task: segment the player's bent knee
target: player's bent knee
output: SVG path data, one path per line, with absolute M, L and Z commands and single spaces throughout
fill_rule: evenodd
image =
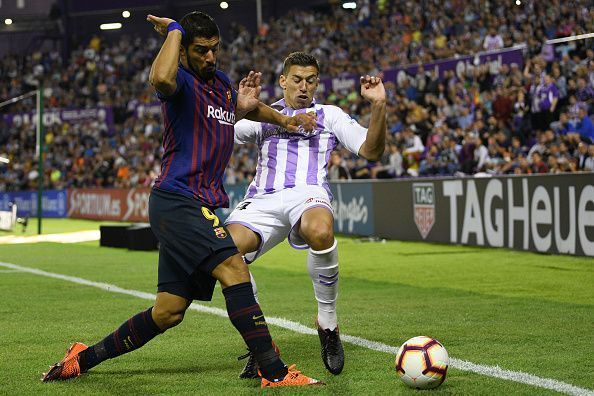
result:
M 250 229 L 240 224 L 233 223 L 226 226 L 229 231 L 235 244 L 240 252 L 243 254 L 249 253 L 257 250 L 261 242 L 260 236 L 254 232 Z
M 153 309 L 153 319 L 157 325 L 160 329 L 165 330 L 174 327 L 178 325 L 182 322 L 184 317 L 185 311 L 172 310 L 155 306 Z
M 217 266 L 212 272 L 212 276 L 218 280 L 223 288 L 246 282 L 250 282 L 250 277 L 248 267 L 244 262 L 240 255 L 238 254 L 229 258 Z
M 329 249 L 334 243 L 334 238 L 333 229 L 328 227 L 323 224 L 314 224 L 306 229 L 302 229 L 303 236 L 309 244 L 312 249 L 317 250 L 322 250 Z

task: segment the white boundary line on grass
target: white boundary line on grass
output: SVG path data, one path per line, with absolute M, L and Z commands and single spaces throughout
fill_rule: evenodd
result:
M 66 233 L 49 234 L 26 236 L 11 235 L 5 236 L 0 236 L 0 245 L 5 244 L 22 244 L 46 242 L 65 243 L 76 243 L 100 240 L 100 230 L 88 230 L 86 231 L 82 231 Z
M 577 396 L 594 396 L 594 391 L 589 389 L 579 387 L 553 379 L 539 377 L 531 374 L 503 369 L 497 366 L 482 365 L 450 357 L 450 366 L 460 370 L 530 385 L 537 387 Z M 33 274 L 93 287 L 110 292 L 128 295 L 149 300 L 155 300 L 154 294 L 134 290 L 124 289 L 114 285 L 92 281 L 81 278 L 49 272 L 33 268 L 8 263 L 0 262 L 0 266 Z M 381 343 L 353 336 L 342 334 L 341 339 L 345 342 L 369 349 L 390 354 L 396 355 L 398 348 Z M 270 324 L 303 334 L 312 335 L 317 335 L 317 331 L 296 322 L 281 318 L 267 316 L 266 320 Z M 192 303 L 189 308 L 195 311 L 213 314 L 222 317 L 228 317 L 227 312 L 223 309 Z

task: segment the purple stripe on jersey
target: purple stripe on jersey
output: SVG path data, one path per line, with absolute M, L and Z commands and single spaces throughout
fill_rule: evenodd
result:
M 330 202 L 334 201 L 333 200 L 333 195 L 329 186 L 329 183 L 326 181 L 325 180 L 322 186 L 327 192 L 328 193 Z
M 224 187 L 223 182 L 224 176 L 232 154 L 233 150 L 234 128 L 217 123 L 219 137 L 221 140 L 221 145 L 224 149 L 220 150 L 219 154 L 220 158 L 218 162 L 218 166 L 216 168 L 215 183 L 219 198 L 219 206 L 227 207 L 229 203 L 229 199 Z M 219 99 L 223 107 L 232 100 L 225 96 L 228 91 L 226 86 L 222 80 L 216 82 L 220 85 L 221 89 L 215 92 L 219 92 Z
M 317 119 L 317 126 L 320 130 L 324 130 L 324 126 L 325 114 L 323 109 L 322 107 L 316 111 Z
M 216 151 L 217 155 L 217 159 L 215 167 L 214 178 L 213 182 L 216 187 L 217 195 L 217 201 L 219 205 L 224 206 L 226 201 L 225 197 L 224 188 L 221 183 L 223 179 L 225 171 L 229 161 L 228 159 L 226 150 L 228 146 L 228 142 L 224 131 L 228 129 L 218 122 L 216 122 L 217 127 L 216 131 L 217 133 L 218 145 L 222 148 Z M 220 80 L 215 83 L 220 85 L 220 90 L 215 90 L 215 92 L 220 93 L 224 96 L 226 91 L 225 87 Z M 221 97 L 218 98 L 221 100 L 221 105 L 225 104 Z
M 206 194 L 208 204 L 215 205 L 216 201 L 215 193 L 212 187 L 211 181 L 213 180 L 210 171 L 207 175 L 203 173 L 204 177 L 203 184 L 202 182 L 203 188 L 202 186 L 203 190 Z M 214 160 L 213 159 L 214 150 L 215 146 L 212 142 L 212 136 L 211 139 L 207 138 L 207 142 L 210 142 L 208 146 L 212 147 L 208 155 L 209 162 Z M 213 130 L 212 129 L 207 132 L 207 136 L 211 135 Z M 214 129 L 212 125 L 209 127 Z
M 318 155 L 320 139 L 320 135 L 318 134 L 308 140 L 309 146 L 309 159 L 308 166 L 306 183 L 309 185 L 317 185 L 318 167 Z
M 209 182 L 209 186 L 210 190 L 214 192 L 215 199 L 218 205 L 222 204 L 223 198 L 218 181 L 221 177 L 220 173 L 220 169 L 222 165 L 222 161 L 224 154 L 224 149 L 225 145 L 223 141 L 224 137 L 221 130 L 221 124 L 218 122 L 214 122 L 215 126 L 215 133 L 213 137 L 213 146 L 220 148 L 214 151 L 214 157 L 211 161 L 211 166 L 209 170 L 210 178 Z M 224 165 L 222 169 L 225 169 Z
M 331 134 L 329 139 L 328 142 L 328 146 L 326 150 L 325 156 L 325 160 L 324 169 L 327 169 L 330 159 L 331 152 L 334 150 L 337 145 L 337 140 L 334 134 Z
M 248 190 L 248 192 L 245 197 L 245 199 L 247 199 L 251 198 L 255 195 L 256 191 L 256 188 L 254 184 L 251 184 Z
M 252 198 L 255 194 L 257 190 L 256 184 L 255 184 L 252 182 L 249 187 L 248 192 L 245 197 L 245 199 Z
M 194 79 L 194 84 L 193 93 L 195 96 L 195 110 L 193 124 L 192 156 L 191 158 L 190 169 L 188 173 L 188 185 L 190 189 L 194 192 L 198 191 L 199 185 L 199 178 L 197 173 L 198 163 L 197 158 L 200 145 L 199 141 L 200 139 L 200 130 L 198 124 L 200 117 L 201 111 L 201 105 L 200 96 L 195 94 L 199 89 L 198 81 Z
M 194 190 L 194 194 L 202 200 L 208 202 L 201 190 L 201 179 L 204 177 L 202 169 L 202 164 L 204 163 L 206 156 L 206 147 L 204 143 L 205 135 L 208 131 L 205 117 L 201 117 L 199 122 L 195 129 L 195 133 L 199 133 L 199 150 L 197 150 L 197 161 L 198 167 L 194 176 L 196 179 L 196 187 Z M 200 105 L 197 110 L 202 114 L 206 114 L 205 110 L 207 105 L 204 101 L 200 100 Z M 200 97 L 199 92 L 200 87 L 199 85 L 195 91 L 197 101 Z
M 215 147 L 213 143 L 213 134 L 215 134 L 216 122 L 218 121 L 214 118 L 210 118 L 204 117 L 203 134 L 202 150 L 203 158 L 200 167 L 201 178 L 200 183 L 200 195 L 205 199 L 207 203 L 212 204 L 216 201 L 214 195 L 209 187 L 211 176 L 207 169 L 204 165 L 209 164 L 213 159 L 213 154 Z
M 298 159 L 298 147 L 299 139 L 290 139 L 287 144 L 287 157 L 285 173 L 285 179 L 284 188 L 290 188 L 295 186 L 295 181 L 296 171 Z M 282 111 L 291 117 L 297 112 L 287 108 Z
M 268 171 L 265 188 L 265 193 L 269 193 L 274 191 L 274 184 L 276 173 L 277 157 L 276 159 L 277 153 L 277 147 L 279 140 L 277 137 L 272 137 L 269 141 L 268 152 L 267 156 L 269 157 L 267 164 Z
M 262 161 L 263 163 L 263 157 L 261 147 L 259 148 L 258 159 L 258 163 L 256 169 L 256 174 L 252 182 L 249 187 L 248 191 L 245 198 L 250 198 L 254 196 L 256 194 L 257 190 L 257 186 L 259 186 L 263 166 Z
M 173 149 L 175 145 L 175 137 L 173 129 L 170 120 L 170 118 L 167 112 L 167 107 L 164 102 L 162 105 L 162 112 L 164 120 L 165 129 L 164 136 L 164 141 L 163 145 L 164 149 L 164 156 L 162 160 L 161 169 L 161 173 L 158 177 L 155 184 L 158 188 L 166 178 L 169 172 L 172 163 L 174 158 L 175 153 Z M 170 156 L 166 155 L 171 152 Z
M 296 171 L 298 159 L 298 151 L 299 139 L 290 139 L 287 145 L 287 159 L 285 175 L 285 179 L 284 188 L 290 188 L 295 186 L 295 181 Z
M 262 131 L 270 130 L 271 129 L 275 129 L 279 127 L 278 125 L 266 123 L 262 123 L 261 125 Z
M 309 140 L 309 158 L 307 178 L 306 180 L 307 184 L 317 184 L 318 168 L 318 158 L 320 138 L 320 134 L 318 134 Z M 323 131 L 324 127 L 324 121 L 325 115 L 322 107 L 316 111 L 317 119 L 317 128 Z

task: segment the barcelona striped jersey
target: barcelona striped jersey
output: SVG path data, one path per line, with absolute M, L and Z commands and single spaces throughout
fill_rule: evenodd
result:
M 180 194 L 199 200 L 213 208 L 228 207 L 229 201 L 223 185 L 223 178 L 233 150 L 234 138 L 235 108 L 238 93 L 232 88 L 229 78 L 221 71 L 217 70 L 213 82 L 207 82 L 180 64 L 176 77 L 177 87 L 175 92 L 169 96 L 156 93 L 162 103 L 162 111 L 164 123 L 163 146 L 164 150 L 160 174 L 156 180 L 154 187 L 166 191 Z

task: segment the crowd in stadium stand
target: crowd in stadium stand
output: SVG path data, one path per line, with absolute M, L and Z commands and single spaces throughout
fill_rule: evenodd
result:
M 514 2 L 501 2 L 463 1 L 379 2 L 372 7 L 365 0 L 355 12 L 338 9 L 329 14 L 295 11 L 261 28 L 255 36 L 239 25 L 234 27 L 220 57 L 222 67 L 236 81 L 254 67 L 263 72 L 267 84 L 275 84 L 285 56 L 293 50 L 304 50 L 319 57 L 323 75 L 336 76 L 346 73 L 374 74 L 397 65 L 419 63 L 525 43 L 525 65 L 504 65 L 494 73 L 488 66 L 480 66 L 462 76 L 451 71 L 441 78 L 420 68 L 416 75 L 385 83 L 389 97 L 386 153 L 378 163 L 369 163 L 340 148 L 332 153 L 329 175 L 332 180 L 443 175 L 556 173 L 594 170 L 594 51 L 591 39 L 551 46 L 545 40 L 594 31 L 594 8 L 588 0 L 529 2 L 519 8 Z M 5 56 L 0 59 L 0 102 L 36 88 L 38 79 L 43 77 L 46 108 L 94 108 L 107 105 L 113 109 L 114 128 L 99 120 L 51 125 L 46 128 L 44 172 L 47 188 L 150 186 L 160 169 L 162 126 L 160 116 L 151 113 L 137 114 L 137 105 L 155 102 L 155 95 L 148 83 L 149 68 L 161 42 L 159 37 L 124 38 L 112 44 L 98 37 L 73 52 L 66 65 L 58 52 L 36 53 L 25 56 Z M 0 164 L 0 190 L 35 189 L 38 174 L 35 153 L 35 123 L 9 124 L 1 115 L 33 111 L 33 98 L 0 109 L 0 155 L 11 158 L 10 164 Z M 336 91 L 317 101 L 339 106 L 364 126 L 369 122 L 370 108 L 357 91 Z M 257 150 L 251 145 L 237 146 L 226 175 L 229 184 L 251 181 Z

